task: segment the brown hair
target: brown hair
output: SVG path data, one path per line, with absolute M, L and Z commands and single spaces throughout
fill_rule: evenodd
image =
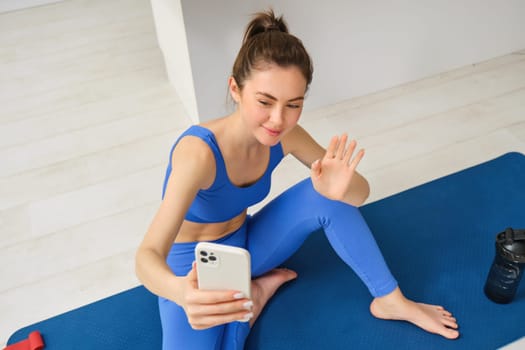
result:
M 253 69 L 264 69 L 264 64 L 276 64 L 282 67 L 296 66 L 302 73 L 307 83 L 307 89 L 312 80 L 313 68 L 310 56 L 302 44 L 301 40 L 289 33 L 287 25 L 281 16 L 277 18 L 271 8 L 265 12 L 256 13 L 246 28 L 241 48 L 234 63 L 232 71 L 232 75 L 240 89 L 244 87 L 245 80 L 249 78 Z

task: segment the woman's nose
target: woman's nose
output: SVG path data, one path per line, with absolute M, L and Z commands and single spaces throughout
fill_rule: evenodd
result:
M 284 113 L 282 109 L 282 108 L 277 107 L 273 109 L 271 114 L 270 116 L 270 120 L 274 126 L 279 126 L 283 124 L 284 118 Z

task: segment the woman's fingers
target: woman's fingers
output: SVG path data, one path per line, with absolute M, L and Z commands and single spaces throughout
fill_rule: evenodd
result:
M 186 276 L 187 279 L 193 288 L 197 288 L 198 283 L 197 280 L 197 274 L 196 263 L 195 260 L 192 264 L 192 268 Z
M 346 142 L 347 144 L 348 137 L 346 133 L 344 133 L 338 140 L 337 149 L 335 155 L 336 158 L 341 160 L 344 158 L 345 154 Z
M 232 322 L 236 321 L 247 322 L 254 316 L 252 312 L 243 311 L 241 312 L 223 315 L 214 315 L 212 314 L 197 318 L 193 319 L 189 316 L 188 319 L 192 328 L 197 330 L 210 328 L 215 326 Z
M 226 314 L 249 310 L 253 307 L 253 303 L 251 300 L 243 298 L 243 299 L 230 298 L 224 301 L 217 301 L 223 299 L 218 296 L 206 296 L 200 298 L 199 302 L 190 302 L 187 308 L 193 315 L 200 316 L 212 314 Z M 206 294 L 215 294 L 215 291 L 211 292 L 211 291 Z
M 187 283 L 183 306 L 191 326 L 195 329 L 203 329 L 234 321 L 248 321 L 253 315 L 251 312 L 253 306 L 253 302 L 247 298 L 243 293 L 237 291 L 205 290 L 198 289 L 196 264 L 194 264 L 188 274 L 186 275 Z
M 365 153 L 364 149 L 360 149 L 357 154 L 352 160 L 349 165 L 349 166 L 351 170 L 355 170 L 355 169 L 363 157 Z
M 191 310 L 192 314 L 200 316 L 211 315 L 217 315 L 228 314 L 245 311 L 251 311 L 253 304 L 252 300 L 245 299 L 240 300 L 228 301 L 227 302 L 206 304 L 191 304 Z
M 320 159 L 318 159 L 312 163 L 311 168 L 311 172 L 312 176 L 319 177 L 321 173 L 321 163 Z
M 333 136 L 331 139 L 324 158 L 327 159 L 332 159 L 336 157 L 336 154 L 339 143 L 339 137 L 337 136 Z
M 350 161 L 353 154 L 355 150 L 357 144 L 355 140 L 351 140 L 349 144 L 346 150 L 345 149 L 344 157 L 342 158 L 345 164 L 350 164 Z
M 190 324 L 196 329 L 205 329 L 217 325 L 235 321 L 248 321 L 253 315 L 251 311 L 253 307 L 253 302 L 242 295 L 242 293 L 218 291 L 209 291 L 197 290 L 188 298 L 185 310 Z
M 243 293 L 234 291 L 210 290 L 201 290 L 197 289 L 188 295 L 187 300 L 188 302 L 198 304 L 212 304 L 230 302 L 243 299 L 246 299 L 246 297 Z
M 355 169 L 357 165 L 360 161 L 364 155 L 364 150 L 361 149 L 353 159 L 352 156 L 353 156 L 358 143 L 354 140 L 351 140 L 347 146 L 348 139 L 348 135 L 344 133 L 341 137 L 337 136 L 332 137 L 326 153 L 324 159 L 337 159 L 341 160 L 351 168 Z

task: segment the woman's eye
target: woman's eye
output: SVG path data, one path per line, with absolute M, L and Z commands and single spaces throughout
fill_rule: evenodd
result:
M 300 108 L 300 105 L 290 104 L 289 103 L 288 107 L 294 109 Z
M 258 101 L 261 105 L 266 106 L 270 105 L 270 103 L 266 101 L 260 100 Z

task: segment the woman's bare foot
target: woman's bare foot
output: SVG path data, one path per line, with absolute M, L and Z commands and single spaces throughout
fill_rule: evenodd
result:
M 414 302 L 405 298 L 398 287 L 393 292 L 385 296 L 374 299 L 370 306 L 371 313 L 376 317 L 382 319 L 408 321 L 429 332 L 441 335 L 446 338 L 451 339 L 456 339 L 459 335 L 457 322 L 450 312 L 446 311 L 443 307 L 439 306 L 419 303 Z
M 254 324 L 266 304 L 281 285 L 297 277 L 297 273 L 291 270 L 281 268 L 277 268 L 253 280 L 252 283 L 253 316 L 249 322 L 251 328 Z

